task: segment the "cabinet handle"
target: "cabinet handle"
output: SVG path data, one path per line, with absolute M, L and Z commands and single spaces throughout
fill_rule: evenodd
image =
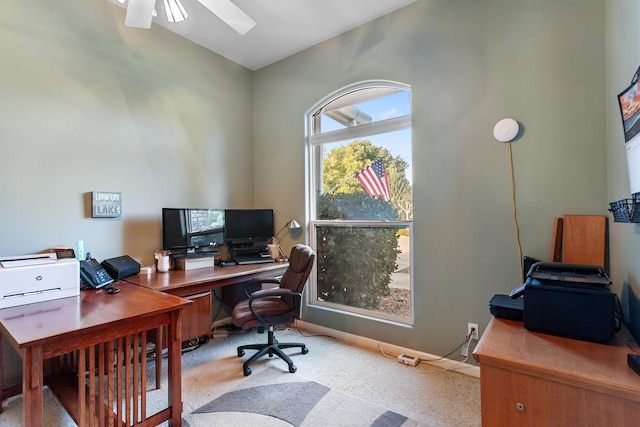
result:
M 524 404 L 520 403 L 516 403 L 516 409 L 521 412 L 522 412 L 526 409 L 525 408 Z

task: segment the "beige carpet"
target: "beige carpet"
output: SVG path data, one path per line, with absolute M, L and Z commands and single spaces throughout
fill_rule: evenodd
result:
M 418 424 L 402 415 L 330 388 L 316 382 L 307 380 L 300 375 L 288 375 L 273 366 L 263 371 L 252 375 L 237 388 L 205 404 L 191 413 L 182 415 L 186 427 L 193 427 L 217 425 L 246 425 L 275 426 L 288 425 L 296 427 L 317 426 L 335 426 L 414 427 Z
M 262 385 L 292 382 L 311 382 L 327 389 L 327 395 L 332 394 L 322 405 L 334 399 L 334 403 L 355 402 L 370 410 L 365 417 L 355 410 L 349 411 L 349 406 L 336 418 L 310 418 L 299 425 L 306 427 L 369 426 L 384 413 L 396 414 L 419 426 L 480 426 L 479 379 L 458 373 L 446 371 L 423 363 L 414 368 L 399 364 L 392 356 L 347 345 L 330 338 L 302 336 L 297 330 L 276 332 L 279 341 L 301 341 L 307 344 L 310 353 L 303 355 L 297 350 L 289 350 L 298 369 L 295 374 L 289 374 L 286 363 L 277 358 L 264 358 L 252 366 L 253 373 L 247 378 L 242 373 L 242 363 L 253 352 L 249 352 L 242 358 L 238 358 L 235 349 L 238 345 L 266 340 L 266 335 L 254 333 L 235 335 L 222 339 L 215 339 L 195 350 L 184 354 L 182 360 L 183 418 L 186 426 L 254 426 L 275 427 L 296 425 L 282 419 L 261 413 L 205 411 L 201 409 L 240 390 Z M 46 390 L 45 395 L 45 417 L 47 425 L 70 426 L 75 425 L 59 406 L 55 398 Z M 8 402 L 0 415 L 0 426 L 22 426 L 22 398 L 14 398 Z M 153 411 L 166 403 L 166 384 L 161 390 L 149 392 L 149 403 Z M 151 363 L 149 378 L 153 376 Z

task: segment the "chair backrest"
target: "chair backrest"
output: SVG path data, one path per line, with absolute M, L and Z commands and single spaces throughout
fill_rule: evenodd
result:
M 292 248 L 289 259 L 289 265 L 282 278 L 280 281 L 280 288 L 287 288 L 294 292 L 302 292 L 306 283 L 314 263 L 315 254 L 311 248 L 305 245 L 297 244 Z

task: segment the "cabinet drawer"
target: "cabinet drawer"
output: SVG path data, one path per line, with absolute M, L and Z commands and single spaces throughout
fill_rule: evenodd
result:
M 627 426 L 636 425 L 640 411 L 640 403 L 615 396 L 521 373 L 493 366 L 481 365 L 481 390 L 482 426 L 528 426 L 559 425 L 600 426 L 606 425 Z
M 204 292 L 198 294 L 186 296 L 184 298 L 191 300 L 192 304 L 183 309 L 182 322 L 182 341 L 186 341 L 201 336 L 209 335 L 211 328 L 211 292 Z

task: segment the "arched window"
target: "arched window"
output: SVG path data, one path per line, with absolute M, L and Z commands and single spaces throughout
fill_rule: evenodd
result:
M 389 81 L 373 81 L 355 84 L 327 97 L 315 106 L 307 116 L 310 163 L 310 195 L 311 243 L 317 254 L 316 274 L 311 279 L 311 305 L 406 323 L 413 323 L 413 282 L 411 273 L 412 190 L 412 152 L 410 86 Z

